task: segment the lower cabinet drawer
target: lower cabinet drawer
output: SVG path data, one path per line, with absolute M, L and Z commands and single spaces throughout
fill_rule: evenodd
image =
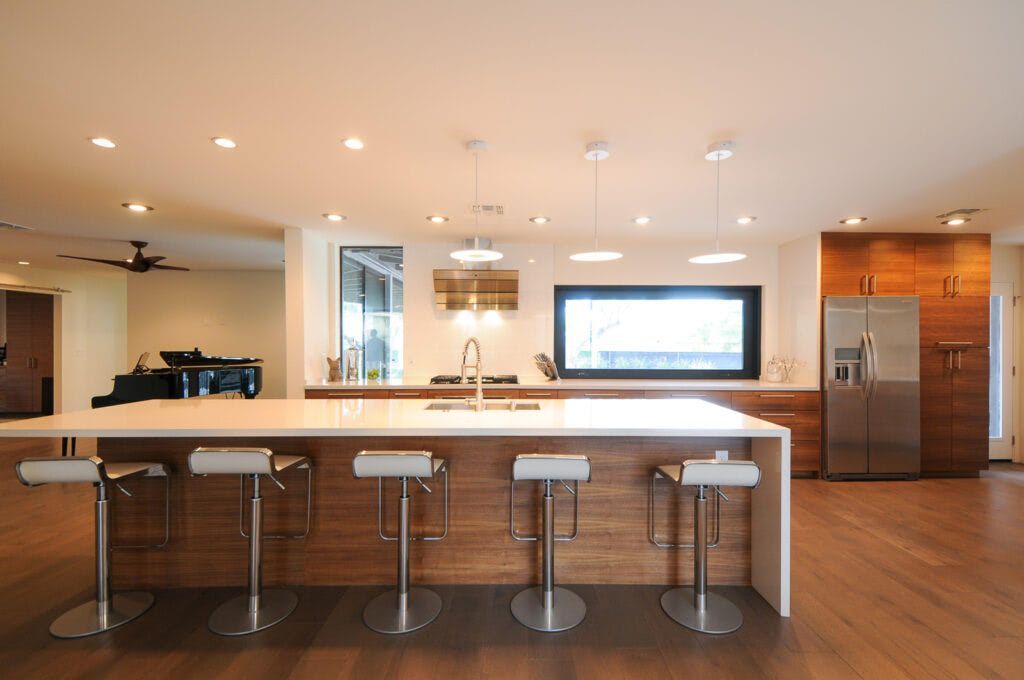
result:
M 519 390 L 519 399 L 553 399 L 558 398 L 558 390 L 529 389 Z
M 820 419 L 818 411 L 787 411 L 779 409 L 766 410 L 747 410 L 742 412 L 753 417 L 787 427 L 791 430 L 791 441 L 820 441 Z
M 395 397 L 398 398 L 415 398 L 436 399 L 440 400 L 447 399 L 464 399 L 468 397 L 475 397 L 475 388 L 469 389 L 459 388 L 457 389 L 441 389 L 419 390 L 420 397 Z M 519 390 L 502 388 L 498 389 L 491 389 L 483 388 L 484 397 L 490 399 L 517 399 L 521 396 Z M 416 392 L 414 389 L 409 392 Z
M 388 394 L 387 390 L 377 389 L 364 390 L 358 389 L 310 389 L 305 391 L 305 398 L 310 399 L 384 399 L 388 398 Z
M 732 408 L 732 393 L 725 391 L 697 391 L 665 390 L 646 390 L 643 397 L 650 399 L 699 399 L 728 408 Z
M 820 473 L 820 451 L 821 449 L 819 441 L 793 441 L 791 447 L 791 473 Z
M 732 393 L 732 407 L 738 410 L 785 411 L 819 410 L 819 393 L 815 391 L 737 391 Z
M 610 390 L 594 389 L 590 390 L 582 389 L 577 390 L 558 390 L 558 398 L 563 399 L 591 398 L 643 399 L 645 395 L 644 390 Z

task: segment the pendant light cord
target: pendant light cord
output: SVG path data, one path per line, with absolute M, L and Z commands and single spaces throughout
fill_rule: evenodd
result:
M 595 174 L 594 209 L 594 250 L 598 251 L 598 172 L 598 166 L 601 158 L 595 157 L 594 164 L 595 162 Z
M 474 202 L 473 210 L 474 212 L 474 227 L 475 231 L 474 240 L 474 248 L 479 250 L 479 162 L 479 151 L 474 151 L 474 173 L 475 179 Z
M 720 169 L 721 158 L 719 157 L 716 161 L 716 224 L 715 247 L 716 253 L 720 252 L 719 234 L 720 232 Z

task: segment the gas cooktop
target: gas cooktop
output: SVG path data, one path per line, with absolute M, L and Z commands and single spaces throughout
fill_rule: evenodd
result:
M 518 377 L 515 375 L 484 375 L 482 378 L 482 384 L 518 384 Z M 461 384 L 460 376 L 456 375 L 439 375 L 431 378 L 430 384 Z M 471 384 L 475 382 L 473 378 L 467 377 L 467 381 Z

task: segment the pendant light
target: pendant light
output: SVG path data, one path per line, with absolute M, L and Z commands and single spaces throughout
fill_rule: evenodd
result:
M 601 262 L 621 259 L 623 255 L 619 252 L 598 250 L 598 163 L 609 157 L 608 144 L 603 141 L 589 143 L 586 148 L 585 158 L 594 162 L 595 178 L 594 189 L 594 247 L 592 251 L 581 252 L 570 255 L 571 260 L 583 262 Z
M 715 142 L 708 147 L 708 152 L 705 156 L 706 160 L 716 163 L 716 209 L 715 232 L 715 252 L 696 256 L 689 258 L 689 263 L 700 264 L 716 264 L 733 262 L 745 259 L 747 254 L 735 252 L 721 252 L 719 239 L 720 231 L 719 219 L 720 215 L 720 162 L 733 156 L 734 142 L 730 141 Z
M 503 259 L 503 254 L 491 248 L 491 243 L 489 239 L 480 239 L 479 231 L 479 153 L 488 149 L 487 143 L 482 140 L 473 140 L 467 143 L 467 148 L 474 156 L 475 187 L 474 200 L 474 237 L 465 241 L 462 248 L 449 253 L 451 258 L 464 262 L 488 262 Z

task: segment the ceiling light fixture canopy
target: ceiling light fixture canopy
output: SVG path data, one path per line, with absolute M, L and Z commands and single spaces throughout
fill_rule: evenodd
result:
M 503 259 L 503 253 L 492 249 L 490 239 L 480 239 L 479 234 L 479 210 L 474 210 L 474 237 L 465 241 L 462 248 L 450 253 L 450 257 L 461 262 L 489 262 Z M 474 206 L 479 206 L 479 154 L 487 150 L 488 146 L 484 140 L 470 140 L 465 147 L 474 155 Z
M 607 159 L 610 155 L 607 142 L 601 141 L 588 143 L 584 156 L 586 159 L 594 162 L 594 221 L 593 250 L 575 253 L 569 256 L 571 260 L 581 262 L 602 262 L 616 260 L 623 257 L 622 252 L 600 250 L 598 246 L 598 167 L 599 161 Z
M 734 152 L 735 144 L 731 141 L 720 141 L 710 145 L 704 159 L 715 162 L 716 172 L 716 209 L 715 232 L 715 249 L 713 253 L 703 254 L 689 258 L 689 262 L 695 264 L 717 264 L 733 262 L 745 259 L 747 254 L 736 252 L 721 252 L 720 247 L 720 165 L 721 161 L 731 158 Z

